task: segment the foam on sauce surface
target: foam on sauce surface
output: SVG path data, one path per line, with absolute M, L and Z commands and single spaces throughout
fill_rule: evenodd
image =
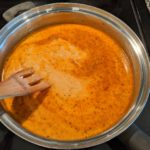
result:
M 62 25 L 50 26 L 39 30 L 29 35 L 23 40 L 19 42 L 5 64 L 4 71 L 4 78 L 6 78 L 13 73 L 21 69 L 28 67 L 33 67 L 35 71 L 51 84 L 51 88 L 47 91 L 40 93 L 36 93 L 30 96 L 12 98 L 6 99 L 3 103 L 4 108 L 25 128 L 34 133 L 47 138 L 62 140 L 74 140 L 88 138 L 101 133 L 116 124 L 124 115 L 128 110 L 132 102 L 133 86 L 133 75 L 132 68 L 128 59 L 123 50 L 116 41 L 104 33 L 93 28 L 84 25 L 70 24 L 64 24 Z

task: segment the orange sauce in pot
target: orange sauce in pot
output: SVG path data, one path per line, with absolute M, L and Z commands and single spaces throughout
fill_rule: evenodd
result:
M 51 84 L 51 88 L 46 91 L 23 97 L 9 98 L 2 102 L 4 107 L 11 115 L 19 123 L 26 129 L 45 138 L 61 140 L 73 140 L 89 138 L 105 131 L 115 125 L 127 112 L 132 103 L 133 87 L 133 74 L 132 67 L 128 58 L 119 44 L 112 38 L 103 32 L 88 26 L 75 24 L 63 24 L 43 28 L 26 36 L 26 38 L 19 42 L 6 62 L 4 68 L 4 78 L 6 78 L 18 70 L 28 67 L 33 67 L 35 71 Z

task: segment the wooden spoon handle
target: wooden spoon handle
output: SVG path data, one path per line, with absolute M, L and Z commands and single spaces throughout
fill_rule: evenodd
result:
M 8 96 L 12 93 L 11 92 L 13 92 L 12 90 L 10 93 L 10 88 L 9 90 L 10 87 L 7 86 L 9 85 L 4 82 L 1 82 L 0 85 L 0 100 L 4 99 L 5 98 L 10 97 Z M 11 89 L 13 89 L 12 87 Z

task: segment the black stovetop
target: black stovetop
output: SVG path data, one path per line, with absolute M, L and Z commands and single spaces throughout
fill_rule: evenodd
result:
M 35 0 L 37 1 L 32 1 L 36 6 L 39 5 L 50 3 L 59 2 L 75 2 L 82 3 L 94 6 L 105 10 L 113 14 L 118 17 L 131 27 L 139 37 L 142 41 L 146 48 L 149 54 L 150 54 L 150 15 L 146 7 L 144 0 L 107 0 L 109 1 L 103 0 Z M 46 150 L 46 148 L 43 148 L 30 143 L 23 140 L 15 135 L 7 129 L 1 124 L 0 125 L 0 150 Z M 150 97 L 144 110 L 140 116 L 136 121 L 135 123 L 144 131 L 149 135 L 150 135 L 150 116 L 149 118 L 150 110 Z M 87 149 L 92 150 L 127 150 L 127 148 L 116 138 L 106 143 L 91 148 L 87 148 Z M 7 22 L 2 18 L 2 14 L 9 8 L 15 5 L 26 1 L 22 0 L 0 0 L 0 28 L 2 28 Z

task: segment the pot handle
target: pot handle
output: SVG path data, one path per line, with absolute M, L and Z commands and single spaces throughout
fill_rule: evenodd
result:
M 132 150 L 150 150 L 150 137 L 146 134 L 138 127 L 134 124 L 130 126 L 129 129 L 128 129 L 119 136 L 118 137 L 120 141 Z
M 16 5 L 12 7 L 5 11 L 2 15 L 4 19 L 8 22 L 18 15 L 30 9 L 35 7 L 35 4 L 33 2 L 29 1 L 25 2 L 24 2 Z

